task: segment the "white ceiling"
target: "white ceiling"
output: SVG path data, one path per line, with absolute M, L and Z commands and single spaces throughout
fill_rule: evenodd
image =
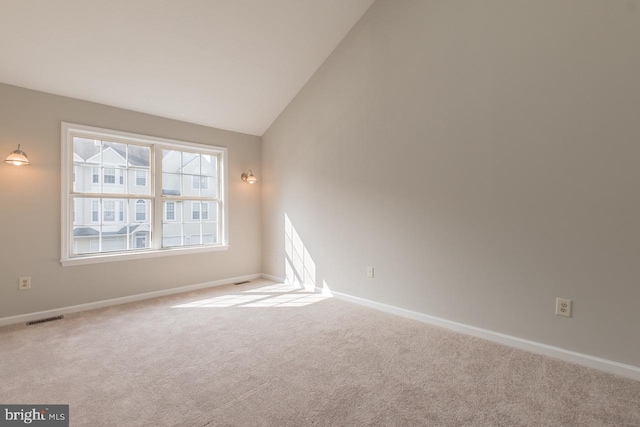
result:
M 373 2 L 373 0 L 16 0 L 0 0 L 0 82 L 194 123 L 261 136 Z

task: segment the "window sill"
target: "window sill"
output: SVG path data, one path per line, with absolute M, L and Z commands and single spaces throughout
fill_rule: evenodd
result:
M 154 258 L 178 255 L 184 255 L 211 252 L 228 250 L 230 245 L 220 245 L 218 246 L 205 246 L 156 250 L 152 250 L 129 253 L 122 253 L 104 254 L 63 259 L 60 262 L 63 267 L 81 265 L 93 264 L 120 261 Z

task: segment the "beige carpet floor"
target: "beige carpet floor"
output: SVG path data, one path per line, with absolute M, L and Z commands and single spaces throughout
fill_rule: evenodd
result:
M 561 426 L 640 426 L 640 382 L 529 353 L 319 295 L 261 280 L 244 285 L 220 287 L 65 316 L 64 320 L 27 327 L 0 328 L 0 403 L 70 404 L 71 426 Z

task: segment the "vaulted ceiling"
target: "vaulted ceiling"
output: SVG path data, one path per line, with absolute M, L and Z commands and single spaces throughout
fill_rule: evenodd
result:
M 262 135 L 369 7 L 374 0 L 21 0 L 0 0 L 0 82 L 179 120 L 255 135 Z

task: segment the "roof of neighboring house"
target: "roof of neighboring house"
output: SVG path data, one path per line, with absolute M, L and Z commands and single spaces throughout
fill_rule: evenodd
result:
M 90 227 L 84 227 L 80 228 L 74 228 L 74 237 L 85 237 L 96 236 L 100 233 L 95 229 Z
M 87 237 L 98 236 L 99 232 L 96 228 L 92 227 L 79 227 L 74 229 L 74 237 Z M 127 234 L 127 225 L 115 231 L 108 231 L 102 232 L 103 236 L 123 236 Z M 132 225 L 129 232 L 130 234 L 136 232 L 143 225 Z
M 131 166 L 135 166 L 148 168 L 150 165 L 150 152 L 147 147 L 102 141 L 103 149 L 103 154 L 110 149 L 118 155 L 122 160 L 123 165 L 126 162 L 128 149 L 128 161 Z M 101 141 L 86 138 L 74 137 L 74 146 L 74 163 L 84 163 L 99 164 L 99 160 Z M 197 159 L 202 159 L 211 167 L 215 168 L 215 164 L 210 163 L 205 156 L 197 156 L 182 165 L 182 170 Z M 163 158 L 174 155 L 180 152 L 171 150 L 163 150 Z
M 138 166 L 149 167 L 149 149 L 145 147 L 139 147 L 135 145 L 128 145 L 103 141 L 104 148 L 103 152 L 110 148 L 122 158 L 123 162 L 127 159 L 127 146 L 129 151 L 128 156 L 129 165 Z M 74 161 L 76 156 L 79 157 L 86 162 L 91 158 L 97 156 L 100 152 L 100 141 L 93 140 L 77 137 L 73 139 L 81 143 L 74 144 Z

